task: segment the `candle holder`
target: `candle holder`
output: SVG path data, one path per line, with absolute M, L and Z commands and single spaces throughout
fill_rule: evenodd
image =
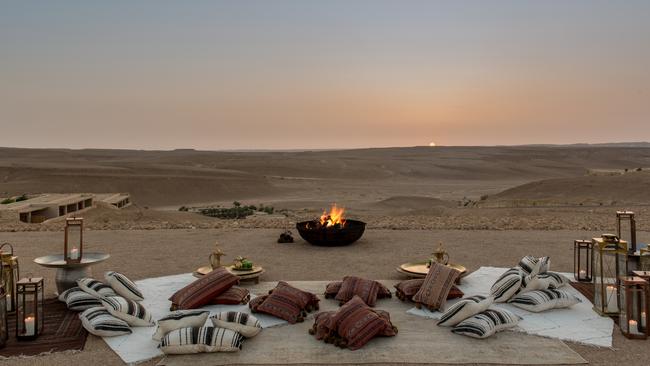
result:
M 44 317 L 43 313 L 44 309 L 44 281 L 42 277 L 34 278 L 29 277 L 19 280 L 16 285 L 17 304 L 16 313 L 16 336 L 17 340 L 32 340 L 38 337 L 43 332 L 44 322 Z
M 650 304 L 649 300 L 650 292 L 650 284 L 642 278 L 634 276 L 625 276 L 620 278 L 620 307 L 619 323 L 622 334 L 629 339 L 647 339 L 650 334 L 649 328 L 647 323 L 650 312 Z
M 592 255 L 593 245 L 592 241 L 586 240 L 574 240 L 574 278 L 580 282 L 591 282 L 593 274 L 593 264 Z
M 16 283 L 20 277 L 18 257 L 14 255 L 14 251 L 13 246 L 9 243 L 3 243 L 0 247 L 0 256 L 1 268 L 0 273 L 1 279 L 4 284 L 5 292 L 4 296 L 6 299 L 6 311 L 10 313 L 15 312 L 16 306 L 16 301 L 15 297 L 16 291 Z M 8 247 L 10 251 L 6 251 L 4 247 Z
M 599 238 L 592 238 L 592 245 L 593 273 L 594 291 L 594 310 L 601 315 L 606 316 L 617 315 L 619 312 L 619 284 L 620 278 L 627 275 L 627 242 L 626 242 L 611 234 L 604 234 Z
M 67 218 L 66 220 L 64 244 L 64 258 L 67 263 L 80 263 L 83 252 L 83 218 Z

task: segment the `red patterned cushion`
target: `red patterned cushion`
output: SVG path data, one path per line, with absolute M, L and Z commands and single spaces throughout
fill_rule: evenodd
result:
M 464 292 L 455 286 L 452 286 L 452 287 L 448 295 L 447 296 L 447 300 L 458 298 L 462 298 L 464 296 Z
M 249 301 L 249 307 L 253 312 L 257 312 L 258 307 L 268 298 L 268 295 L 262 295 L 264 296 L 259 296 Z
M 335 315 L 336 311 L 327 311 L 323 312 L 317 313 L 314 319 L 314 324 L 310 333 L 315 335 L 316 339 L 321 340 L 334 335 L 331 329 L 327 326 L 331 318 L 331 317 Z
M 399 299 L 403 301 L 407 301 L 411 300 L 413 296 L 417 293 L 424 282 L 424 279 L 409 279 L 411 280 L 406 280 L 399 283 L 394 286 L 396 289 L 396 294 Z M 464 293 L 459 289 L 453 285 L 447 297 L 447 300 L 464 297 Z
M 342 281 L 337 281 L 327 284 L 324 294 L 326 299 L 327 298 L 333 298 L 337 295 L 340 290 L 342 285 Z
M 380 299 L 387 298 L 391 298 L 392 296 L 390 289 L 378 282 L 378 287 L 379 285 L 377 298 Z
M 171 311 L 176 310 L 193 309 L 201 307 L 209 303 L 212 299 L 228 290 L 234 285 L 239 283 L 239 278 L 229 272 L 224 268 L 217 268 L 203 277 L 194 281 L 178 291 L 169 298 L 172 303 Z
M 433 262 L 426 277 L 422 285 L 418 291 L 413 297 L 413 301 L 415 302 L 417 307 L 424 305 L 430 310 L 437 310 L 443 306 L 450 291 L 460 273 L 458 270 L 449 267 L 435 262 Z
M 297 296 L 295 291 L 287 289 L 288 288 L 277 286 L 255 310 L 259 312 L 269 314 L 287 321 L 292 324 L 304 321 L 304 312 L 302 306 L 304 298 Z
M 289 293 L 296 297 L 301 310 L 305 309 L 309 312 L 313 310 L 317 310 L 320 299 L 316 295 L 306 291 L 301 290 L 283 281 L 279 281 L 275 289 L 271 290 L 270 292 L 280 289 Z
M 360 297 L 368 306 L 374 306 L 376 302 L 380 284 L 376 281 L 364 279 L 353 276 L 346 276 L 343 280 L 342 286 L 335 299 L 343 303 L 348 301 L 354 297 L 355 295 Z
M 250 295 L 249 290 L 240 287 L 234 286 L 229 289 L 220 295 L 211 300 L 210 304 L 220 305 L 228 305 L 247 304 L 250 299 Z
M 385 319 L 386 313 L 382 316 L 368 307 L 359 296 L 354 296 L 352 299 L 342 306 L 340 310 L 330 319 L 330 326 L 332 323 L 337 324 L 336 330 L 339 336 L 345 339 L 347 347 L 353 351 L 362 347 L 373 338 L 378 335 L 391 335 L 392 325 L 389 320 Z

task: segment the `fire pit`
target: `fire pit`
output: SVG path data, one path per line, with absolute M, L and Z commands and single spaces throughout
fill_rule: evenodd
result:
M 348 245 L 356 241 L 362 236 L 365 229 L 365 222 L 354 220 L 348 220 L 343 218 L 344 209 L 340 208 L 334 205 L 329 214 L 323 213 L 320 219 L 301 222 L 296 224 L 297 230 L 303 239 L 313 245 L 324 246 L 343 246 Z

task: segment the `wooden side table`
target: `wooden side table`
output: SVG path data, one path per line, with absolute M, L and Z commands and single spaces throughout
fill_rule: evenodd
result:
M 52 255 L 39 257 L 33 260 L 37 264 L 47 268 L 57 268 L 56 281 L 57 291 L 59 294 L 68 289 L 77 286 L 77 280 L 86 277 L 91 277 L 92 273 L 90 266 L 102 262 L 110 258 L 110 254 L 98 253 L 88 253 L 84 252 L 80 263 L 66 263 L 63 255 Z

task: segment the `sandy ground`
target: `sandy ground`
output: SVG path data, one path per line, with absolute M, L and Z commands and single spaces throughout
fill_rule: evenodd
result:
M 246 256 L 263 265 L 267 271 L 263 278 L 267 281 L 280 280 L 311 280 L 338 279 L 349 273 L 376 279 L 401 279 L 395 268 L 399 263 L 426 258 L 438 241 L 443 241 L 449 250 L 452 260 L 474 270 L 484 265 L 508 267 L 514 265 L 522 255 L 549 255 L 552 259 L 552 269 L 560 271 L 572 271 L 572 240 L 579 238 L 588 238 L 601 233 L 582 231 L 545 231 L 397 230 L 368 230 L 361 240 L 351 246 L 338 248 L 313 247 L 299 239 L 295 244 L 279 244 L 274 241 L 279 233 L 277 229 L 215 229 L 205 230 L 87 231 L 88 250 L 105 251 L 111 253 L 111 259 L 93 268 L 96 275 L 108 270 L 117 270 L 137 279 L 188 272 L 207 263 L 207 257 L 216 239 L 228 255 L 223 260 L 228 261 L 238 255 Z M 21 272 L 46 276 L 46 292 L 51 296 L 54 290 L 54 270 L 41 268 L 30 261 L 34 257 L 59 252 L 61 248 L 62 233 L 44 232 L 24 232 L 20 233 L 0 233 L 0 240 L 13 242 L 21 259 Z M 613 351 L 569 344 L 593 365 L 607 365 L 616 363 L 628 365 L 645 365 L 650 355 L 650 341 L 632 341 L 624 339 L 615 327 Z M 90 336 L 84 351 L 76 354 L 57 354 L 20 360 L 4 361 L 17 365 L 59 365 L 95 362 L 100 359 L 107 364 L 121 364 L 119 358 L 98 338 Z M 650 232 L 639 232 L 639 241 L 650 241 Z

